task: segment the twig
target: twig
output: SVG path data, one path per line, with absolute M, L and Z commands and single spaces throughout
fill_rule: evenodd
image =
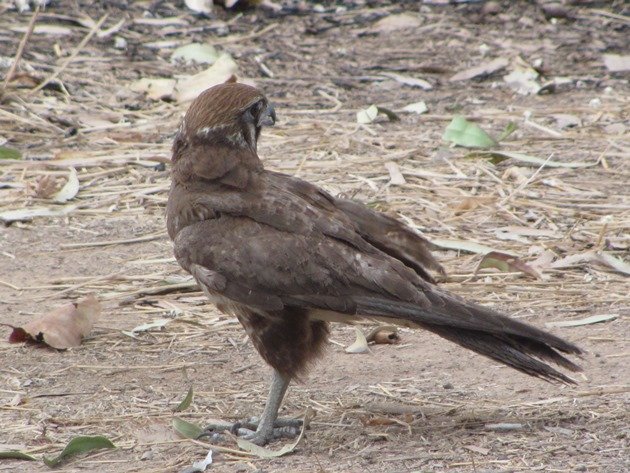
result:
M 236 42 L 240 43 L 245 40 L 248 40 L 256 38 L 265 34 L 278 26 L 277 24 L 273 23 L 258 31 L 247 35 L 241 36 L 233 36 L 229 38 L 219 41 L 214 42 L 214 44 L 221 45 Z
M 39 13 L 40 9 L 40 5 L 38 4 L 30 20 L 26 31 L 20 43 L 12 64 L 5 78 L 4 85 L 3 83 L 2 92 L 6 89 L 13 76 L 13 75 L 22 56 L 26 45 L 34 29 L 35 23 Z
M 79 248 L 98 247 L 122 244 L 126 244 L 144 242 L 151 241 L 159 238 L 164 236 L 166 234 L 163 232 L 159 232 L 154 234 L 136 238 L 95 242 L 94 242 L 63 244 L 59 246 L 63 249 L 74 249 Z
M 50 76 L 30 91 L 31 94 L 36 93 L 52 81 L 56 79 L 76 57 L 89 41 L 95 33 L 99 30 L 100 26 L 104 23 L 108 16 L 106 13 L 92 28 L 71 54 Z
M 504 205 L 513 197 L 521 191 L 530 183 L 534 180 L 547 163 L 553 156 L 552 152 L 545 161 L 530 177 L 517 188 L 506 197 L 499 203 L 499 207 Z

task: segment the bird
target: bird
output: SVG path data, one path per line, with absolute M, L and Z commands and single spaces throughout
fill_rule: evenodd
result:
M 200 94 L 190 105 L 175 136 L 172 149 L 171 180 L 166 212 L 167 228 L 178 264 L 192 275 L 209 300 L 221 311 L 237 318 L 263 360 L 271 367 L 273 372 L 266 404 L 255 429 L 246 438 L 260 446 L 275 439 L 275 426 L 279 424 L 278 412 L 291 380 L 302 380 L 326 347 L 331 321 L 352 324 L 363 318 L 425 330 L 524 373 L 551 382 L 575 384 L 575 380 L 548 363 L 576 373 L 582 369 L 566 356 L 583 354 L 579 347 L 554 335 L 444 290 L 436 283 L 434 275 L 445 272 L 432 253 L 429 241 L 400 221 L 352 200 L 336 197 L 316 185 L 296 177 L 266 169 L 258 155 L 257 147 L 263 127 L 275 125 L 277 112 L 263 93 L 255 87 L 232 81 L 213 86 Z

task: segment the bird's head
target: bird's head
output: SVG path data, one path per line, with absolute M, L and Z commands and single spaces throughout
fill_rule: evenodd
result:
M 211 87 L 199 95 L 191 104 L 182 122 L 175 145 L 178 146 L 178 140 L 192 144 L 203 144 L 231 147 L 256 152 L 258 139 L 263 126 L 271 126 L 275 124 L 276 118 L 274 109 L 265 96 L 257 89 L 247 85 L 234 82 L 228 82 Z

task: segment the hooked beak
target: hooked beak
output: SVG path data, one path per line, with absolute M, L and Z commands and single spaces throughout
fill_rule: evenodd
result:
M 260 115 L 258 119 L 257 125 L 258 127 L 267 126 L 273 126 L 276 121 L 276 115 L 274 107 L 270 104 L 268 104 L 265 109 Z

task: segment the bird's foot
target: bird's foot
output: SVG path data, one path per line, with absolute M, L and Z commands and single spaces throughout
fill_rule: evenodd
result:
M 274 423 L 272 428 L 259 428 L 259 418 L 254 417 L 233 423 L 225 422 L 219 422 L 208 425 L 198 438 L 208 437 L 212 440 L 218 440 L 222 439 L 221 433 L 227 431 L 260 446 L 264 445 L 275 439 L 284 438 L 293 438 L 297 436 L 303 423 L 302 419 L 282 418 L 278 418 Z

